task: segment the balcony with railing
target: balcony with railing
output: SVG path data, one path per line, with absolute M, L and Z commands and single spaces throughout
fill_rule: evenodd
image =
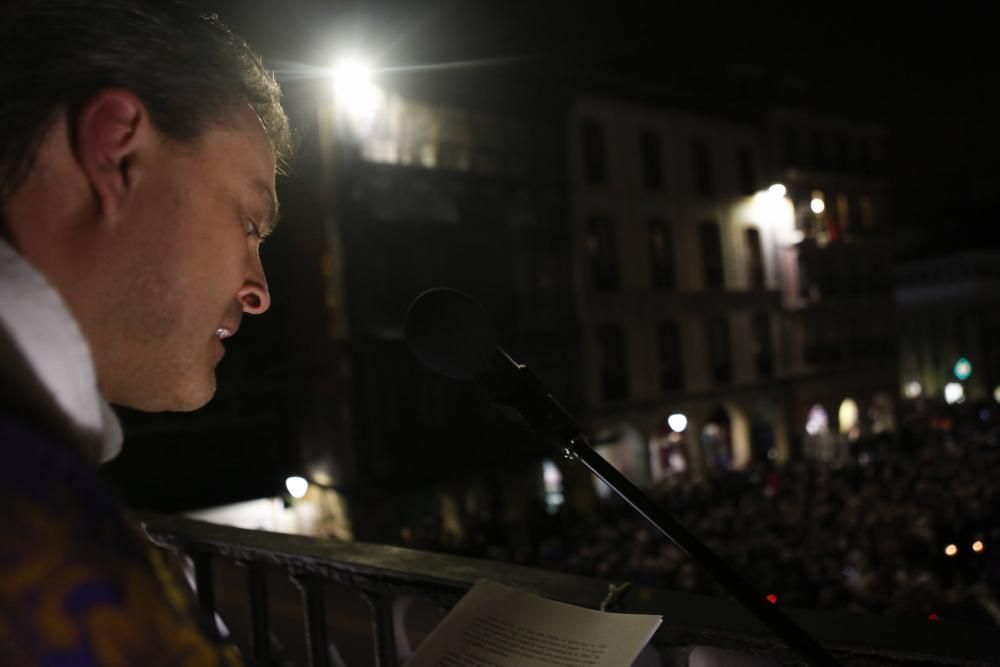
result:
M 156 543 L 175 549 L 192 560 L 199 604 L 208 614 L 216 614 L 251 664 L 273 666 L 392 666 L 401 665 L 439 619 L 479 579 L 489 579 L 554 600 L 596 609 L 606 603 L 608 611 L 662 615 L 663 623 L 635 664 L 640 667 L 734 665 L 763 666 L 806 664 L 734 601 L 635 586 L 609 600 L 609 585 L 614 582 L 513 565 L 386 546 L 323 539 L 222 526 L 175 516 L 152 515 L 142 518 L 145 528 Z M 785 611 L 845 666 L 1000 665 L 1000 629 L 945 622 L 810 611 Z

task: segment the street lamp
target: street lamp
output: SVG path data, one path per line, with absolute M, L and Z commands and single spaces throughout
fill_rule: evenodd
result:
M 342 60 L 328 70 L 328 78 L 333 97 L 333 110 L 336 116 L 335 123 L 340 118 L 348 122 L 352 131 L 356 133 L 366 130 L 373 119 L 379 103 L 380 91 L 374 81 L 374 68 L 366 61 L 359 57 L 353 56 Z
M 291 496 L 297 499 L 303 498 L 306 494 L 309 488 L 309 483 L 305 478 L 298 476 L 293 476 L 286 479 L 286 488 Z
M 368 63 L 358 58 L 350 58 L 342 61 L 330 68 L 330 81 L 338 97 L 344 97 L 349 98 L 356 93 L 365 91 L 372 86 L 372 68 Z
M 687 428 L 688 420 L 684 414 L 678 413 L 670 415 L 667 420 L 669 427 L 675 432 L 681 433 Z

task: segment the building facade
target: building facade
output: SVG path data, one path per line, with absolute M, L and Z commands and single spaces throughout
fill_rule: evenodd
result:
M 697 471 L 800 456 L 832 460 L 848 455 L 853 439 L 894 427 L 896 389 L 886 201 L 878 165 L 884 135 L 877 126 L 775 107 L 756 113 L 721 110 L 693 112 L 665 105 L 640 104 L 610 97 L 578 96 L 571 108 L 569 170 L 572 210 L 574 270 L 587 418 L 608 456 L 638 479 L 651 479 L 690 467 Z M 800 132 L 811 142 L 805 153 L 798 146 Z

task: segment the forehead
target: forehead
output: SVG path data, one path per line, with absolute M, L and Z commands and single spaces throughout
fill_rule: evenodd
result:
M 250 160 L 246 166 L 258 172 L 258 177 L 266 172 L 269 180 L 273 182 L 276 165 L 274 151 L 262 122 L 250 106 L 246 105 L 231 115 L 218 129 L 217 139 L 222 143 L 227 144 L 227 148 L 239 151 L 239 158 Z M 234 155 L 232 162 L 236 163 Z M 240 167 L 238 163 L 233 167 Z
M 190 143 L 171 143 L 179 156 L 184 156 L 184 163 L 176 165 L 175 175 L 187 181 L 189 187 L 195 187 L 210 192 L 222 202 L 238 205 L 243 214 L 252 216 L 269 232 L 277 214 L 277 201 L 275 195 L 275 158 L 274 151 L 261 122 L 251 108 L 248 106 L 202 132 L 198 139 Z
M 260 121 L 250 108 L 246 106 L 246 110 L 233 115 L 221 123 L 204 131 L 197 141 L 189 146 L 189 150 L 201 161 L 204 170 L 202 177 L 208 176 L 222 182 L 228 182 L 237 187 L 261 185 L 273 194 L 276 168 L 274 150 Z

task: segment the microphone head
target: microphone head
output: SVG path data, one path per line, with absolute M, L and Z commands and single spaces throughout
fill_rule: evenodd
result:
M 409 306 L 404 319 L 404 335 L 411 350 L 418 360 L 433 371 L 454 379 L 473 379 L 489 367 L 497 349 L 497 335 L 492 319 L 484 307 L 465 293 L 449 288 L 434 288 L 419 295 Z

